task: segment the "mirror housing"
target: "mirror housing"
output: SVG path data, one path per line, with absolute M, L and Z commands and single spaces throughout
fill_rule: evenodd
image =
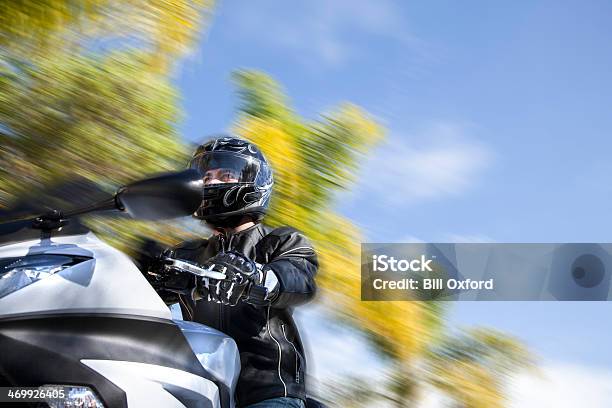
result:
M 203 188 L 203 181 L 199 172 L 193 169 L 175 173 L 166 173 L 129 184 L 119 189 L 115 196 L 115 201 L 118 208 L 136 219 L 151 220 L 165 219 L 186 216 L 194 213 L 201 204 Z

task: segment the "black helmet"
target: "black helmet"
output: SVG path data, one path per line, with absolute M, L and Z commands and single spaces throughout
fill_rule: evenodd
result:
M 201 173 L 204 180 L 204 191 L 201 205 L 194 215 L 212 225 L 219 227 L 229 227 L 236 226 L 246 214 L 256 222 L 262 219 L 268 207 L 273 181 L 272 169 L 259 149 L 253 144 L 245 140 L 233 137 L 223 136 L 214 139 L 199 146 L 190 162 L 190 168 L 197 169 Z

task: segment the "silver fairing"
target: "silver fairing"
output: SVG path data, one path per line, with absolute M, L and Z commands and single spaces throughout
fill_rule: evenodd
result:
M 83 235 L 65 236 L 49 239 L 28 241 L 0 247 L 0 258 L 15 257 L 37 254 L 64 254 L 86 256 L 93 258 L 41 280 L 0 298 L 0 318 L 16 315 L 59 313 L 108 313 L 133 315 L 171 319 L 170 311 L 128 256 L 100 240 L 92 232 Z
M 126 393 L 128 408 L 185 408 L 186 401 L 190 401 L 188 406 L 200 408 L 221 408 L 218 387 L 211 381 L 184 371 L 162 366 L 125 361 L 105 360 L 90 360 L 84 359 L 82 363 L 101 374 L 123 390 Z
M 92 232 L 82 235 L 64 236 L 0 246 L 0 259 L 42 254 L 79 255 L 92 258 L 51 275 L 0 298 L 0 318 L 38 316 L 48 314 L 109 314 L 151 317 L 171 320 L 173 315 L 129 257 L 100 240 Z M 84 359 L 80 362 L 98 372 L 125 391 L 129 407 L 184 407 L 183 403 L 175 398 L 178 394 L 188 399 L 195 398 L 196 403 L 189 406 L 220 407 L 219 390 L 212 381 L 187 372 L 166 367 L 129 361 Z M 240 361 L 237 347 L 233 339 L 218 331 L 197 323 L 174 320 L 203 367 L 230 391 L 230 407 L 234 407 L 233 395 L 240 371 Z
M 179 320 L 174 321 L 179 326 L 198 359 L 205 369 L 212 374 L 230 389 L 235 389 L 240 370 L 240 359 L 237 346 L 232 338 L 217 330 L 197 323 Z

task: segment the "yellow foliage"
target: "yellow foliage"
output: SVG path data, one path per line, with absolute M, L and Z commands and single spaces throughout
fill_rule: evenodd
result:
M 296 150 L 296 144 L 294 138 L 282 128 L 282 124 L 277 121 L 265 121 L 261 119 L 246 115 L 236 128 L 236 133 L 241 136 L 249 139 L 257 145 L 261 147 L 267 159 L 271 164 L 274 170 L 275 184 L 275 195 L 282 197 L 282 199 L 294 199 L 298 197 L 299 193 L 300 182 L 299 177 L 301 164 L 299 156 Z M 266 148 L 269 146 L 274 148 Z
M 35 54 L 53 53 L 56 49 L 67 46 L 74 50 L 93 38 L 118 38 L 141 43 L 151 55 L 150 67 L 156 70 L 166 70 L 175 58 L 185 53 L 195 42 L 203 19 L 202 13 L 211 10 L 214 5 L 214 0 L 85 0 L 77 2 L 69 0 L 23 0 L 19 1 L 0 1 L 0 46 L 25 51 L 30 58 Z
M 350 188 L 362 157 L 385 136 L 380 125 L 365 112 L 354 105 L 346 104 L 315 122 L 305 122 L 290 110 L 279 86 L 263 73 L 244 71 L 235 76 L 242 87 L 243 108 L 233 130 L 241 136 L 257 144 L 272 164 L 276 177 L 276 188 L 267 222 L 273 225 L 291 225 L 305 233 L 315 245 L 320 265 L 317 281 L 324 303 L 343 320 L 357 327 L 371 339 L 377 350 L 393 358 L 395 385 L 388 390 L 397 406 L 406 406 L 418 398 L 417 385 L 428 377 L 420 367 L 430 358 L 432 363 L 428 381 L 466 408 L 501 407 L 504 403 L 500 380 L 507 372 L 524 365 L 523 351 L 515 343 L 497 334 L 484 331 L 450 345 L 458 347 L 472 340 L 494 352 L 493 365 L 478 360 L 460 361 L 443 352 L 435 358 L 431 351 L 432 344 L 441 341 L 441 306 L 437 303 L 398 301 L 361 301 L 361 235 L 355 224 L 332 211 L 334 191 Z
M 319 258 L 320 265 L 318 283 L 325 300 L 336 313 L 384 344 L 384 352 L 407 362 L 420 353 L 431 337 L 430 328 L 427 324 L 428 310 L 417 302 L 362 302 L 360 296 L 361 287 L 360 270 L 360 243 L 362 239 L 358 229 L 348 220 L 334 213 L 330 208 L 331 202 L 318 203 L 312 196 L 312 192 L 326 187 L 317 184 L 319 176 L 324 177 L 321 173 L 327 170 L 342 183 L 351 180 L 355 169 L 343 165 L 342 160 L 350 161 L 351 155 L 363 154 L 383 137 L 381 127 L 357 106 L 345 105 L 322 122 L 317 123 L 308 131 L 301 134 L 291 133 L 291 129 L 302 129 L 273 118 L 263 118 L 243 114 L 235 126 L 235 132 L 257 144 L 271 163 L 275 172 L 276 183 L 272 206 L 267 222 L 273 225 L 291 225 L 301 230 L 314 242 Z M 321 156 L 330 161 L 330 166 L 315 173 L 308 166 Z M 334 149 L 338 144 L 341 149 L 351 146 L 349 151 L 339 151 L 334 157 Z M 327 151 L 311 151 L 303 146 L 310 146 L 314 150 L 323 148 Z M 332 168 L 332 162 L 342 163 Z M 307 143 L 299 137 L 308 138 Z
M 488 369 L 477 363 L 471 362 L 452 362 L 454 363 L 442 366 L 440 370 L 432 373 L 435 380 L 435 384 L 438 389 L 446 393 L 465 408 L 502 408 L 504 404 L 503 394 L 497 384 L 496 380 Z

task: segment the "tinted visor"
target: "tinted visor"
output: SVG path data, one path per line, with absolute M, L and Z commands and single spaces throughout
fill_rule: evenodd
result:
M 236 183 L 249 183 L 254 182 L 259 171 L 259 160 L 249 157 L 227 152 L 208 152 L 195 157 L 190 163 L 190 168 L 198 170 L 202 176 L 205 184 Z

